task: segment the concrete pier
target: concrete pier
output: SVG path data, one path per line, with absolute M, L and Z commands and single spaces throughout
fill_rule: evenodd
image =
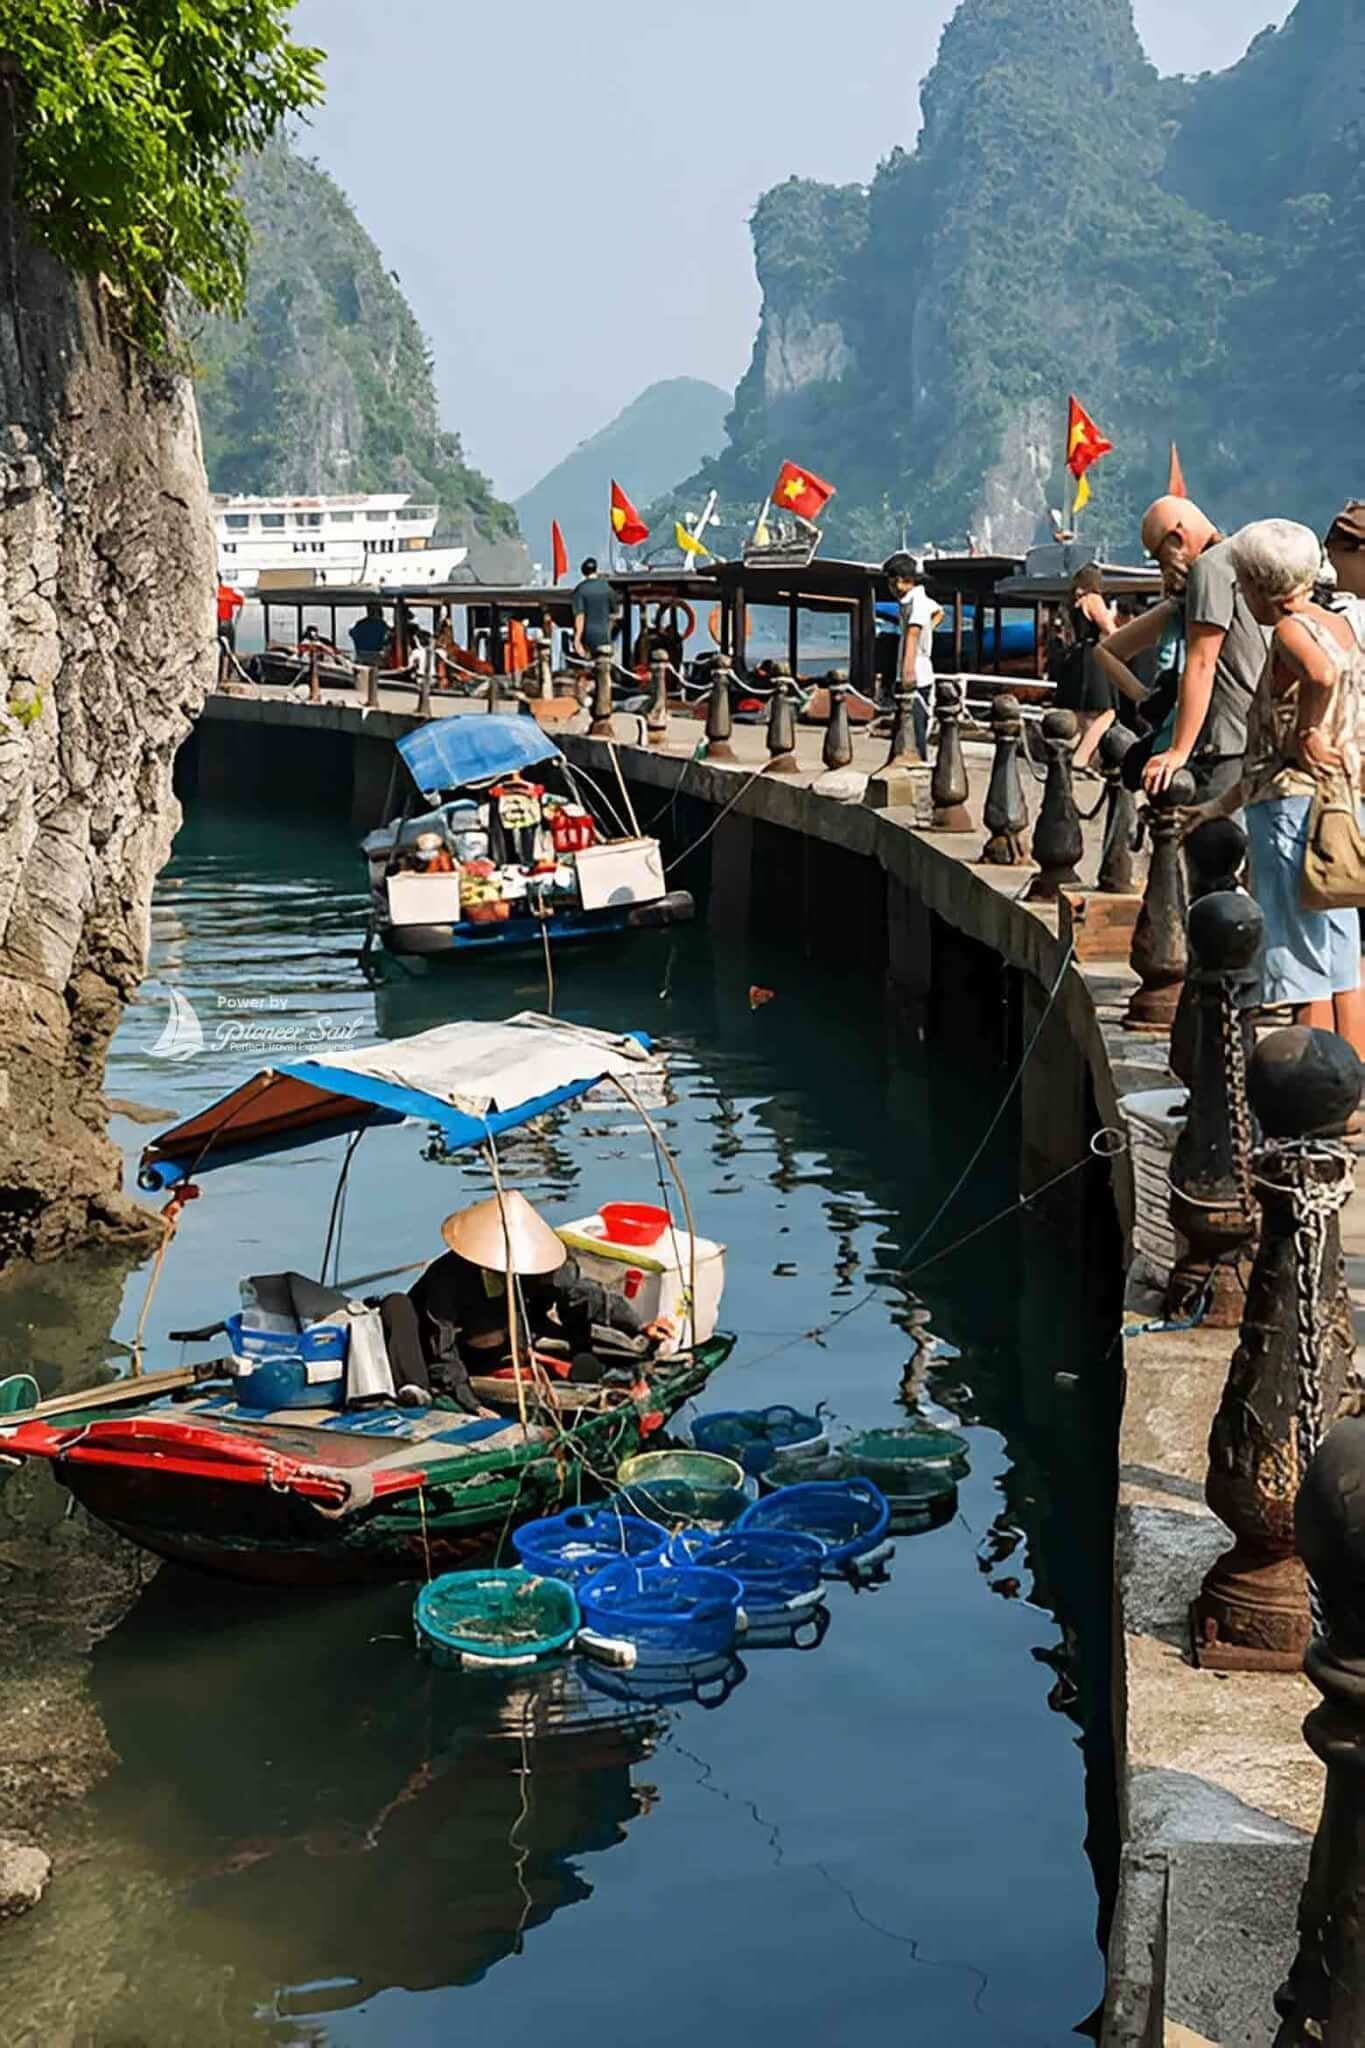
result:
M 1188 1604 L 1228 1535 L 1202 1500 L 1208 1435 L 1236 1332 L 1142 1328 L 1162 1316 L 1160 1302 L 1137 1293 L 1125 1258 L 1126 1322 L 1107 1361 L 1058 1361 L 1059 1368 L 1122 1370 L 1124 1394 L 1116 1473 L 1114 1685 L 1122 1853 L 1103 2041 L 1115 2048 L 1157 2048 L 1163 2043 L 1270 2044 L 1276 2024 L 1271 2000 L 1294 1952 L 1297 1898 L 1321 1801 L 1322 1771 L 1301 1740 L 1299 1724 L 1316 1697 L 1304 1679 L 1196 1671 L 1188 1655 Z M 1091 895 L 1101 855 L 1102 815 L 1085 824 L 1080 898 L 1025 902 L 1034 867 L 984 865 L 983 805 L 992 756 L 986 743 L 966 742 L 971 833 L 931 833 L 914 786 L 893 785 L 908 801 L 877 810 L 861 800 L 863 785 L 885 762 L 887 740 L 856 734 L 852 769 L 825 775 L 819 730 L 798 729 L 796 774 L 769 776 L 764 728 L 736 726 L 733 763 L 706 763 L 701 720 L 672 716 L 664 744 L 648 745 L 643 717 L 617 714 L 615 747 L 588 737 L 586 713 L 554 736 L 620 807 L 618 766 L 644 830 L 654 832 L 726 935 L 789 930 L 821 961 L 861 960 L 884 969 L 890 992 L 914 1005 L 934 998 L 946 954 L 968 952 L 1001 977 L 1014 1063 L 1033 1044 L 1018 1087 L 1019 1191 L 1032 1194 L 1083 1160 L 1098 1132 L 1119 1129 L 1118 1098 L 1134 1089 L 1170 1086 L 1165 1038 L 1128 1030 L 1123 1017 L 1137 981 L 1126 961 L 1136 899 Z M 376 711 L 336 697 L 313 706 L 280 692 L 213 697 L 183 757 L 184 797 L 285 793 L 292 804 L 317 802 L 361 831 L 381 821 L 391 805 L 392 740 L 415 724 L 414 697 L 387 693 Z M 1084 1182 L 1092 1213 L 1105 1183 L 1125 1246 L 1135 1218 L 1132 1170 L 1122 1153 Z M 1342 1221 L 1357 1318 L 1365 1301 L 1365 1200 L 1357 1194 Z M 1076 1257 L 1113 1255 L 1081 1205 Z M 1034 820 L 1043 789 L 1025 767 L 1025 794 Z M 436 715 L 479 715 L 478 707 L 437 701 Z M 1077 800 L 1088 809 L 1100 785 L 1081 782 Z

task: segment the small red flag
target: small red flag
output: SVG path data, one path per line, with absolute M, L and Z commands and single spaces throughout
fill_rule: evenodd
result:
M 835 487 L 791 462 L 784 460 L 772 493 L 772 501 L 777 510 L 788 511 L 809 523 L 815 521 L 826 504 L 835 493 Z
M 1170 445 L 1170 457 L 1168 477 L 1168 494 L 1185 499 L 1189 497 L 1177 445 L 1173 440 Z
M 1067 453 L 1067 466 L 1075 478 L 1080 479 L 1093 462 L 1112 451 L 1114 445 L 1101 432 L 1073 394 L 1069 402 Z
M 552 553 L 553 581 L 557 585 L 568 571 L 568 554 L 562 530 L 557 520 L 552 520 Z
M 613 478 L 611 485 L 610 514 L 611 527 L 616 538 L 624 546 L 637 546 L 649 537 L 649 530 L 629 498 Z

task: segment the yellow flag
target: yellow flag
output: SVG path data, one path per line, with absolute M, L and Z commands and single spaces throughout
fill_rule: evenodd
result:
M 1083 474 L 1078 481 L 1074 503 L 1073 516 L 1086 506 L 1090 500 L 1092 495 L 1088 474 Z
M 694 557 L 704 556 L 709 558 L 710 550 L 679 521 L 675 523 L 675 543 L 684 554 Z

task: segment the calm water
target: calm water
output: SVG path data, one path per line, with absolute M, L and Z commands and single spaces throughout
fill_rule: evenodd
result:
M 899 1542 L 888 1585 L 869 1593 L 832 1589 L 833 1626 L 815 1652 L 757 1652 L 725 1705 L 642 1712 L 429 1673 L 410 1652 L 407 1591 L 279 1598 L 165 1569 L 94 1656 L 93 1692 L 119 1760 L 85 1815 L 96 1847 L 61 1878 L 41 1911 L 0 1936 L 0 2007 L 9 2033 L 61 1982 L 72 2040 L 106 2044 L 563 2042 L 858 2044 L 872 2037 L 983 2048 L 1064 2043 L 1100 1996 L 1078 1698 L 1100 1719 L 1107 1550 L 1102 1384 L 1106 1331 L 1044 1227 L 1013 1220 L 916 1279 L 938 1335 L 958 1349 L 931 1373 L 930 1398 L 968 1427 L 973 1459 L 952 1524 Z M 722 948 L 699 929 L 562 969 L 559 1010 L 591 1023 L 647 1027 L 667 1044 L 676 1098 L 667 1119 L 703 1229 L 729 1246 L 724 1322 L 741 1340 L 708 1405 L 827 1402 L 850 1425 L 898 1421 L 910 1293 L 895 1273 L 993 1111 L 1008 1076 L 983 1054 L 891 1050 L 877 987 L 839 986 L 790 952 Z M 349 839 L 200 814 L 186 829 L 157 897 L 153 980 L 126 1020 L 111 1063 L 110 1093 L 170 1113 L 209 1098 L 259 1061 L 244 1038 L 260 1029 L 403 1034 L 454 1014 L 494 1016 L 544 999 L 536 971 L 494 968 L 366 990 L 353 964 L 364 911 Z M 232 1307 L 239 1274 L 318 1262 L 337 1159 L 336 1146 L 208 1176 L 169 1259 L 148 1327 L 153 1339 Z M 481 1185 L 471 1168 L 423 1163 L 418 1133 L 368 1135 L 352 1176 L 341 1270 L 366 1273 L 434 1250 L 439 1219 Z M 649 1144 L 617 1111 L 589 1109 L 507 1149 L 508 1172 L 556 1219 L 656 1190 Z M 932 1243 L 943 1246 L 1010 1199 L 1005 1138 Z M 191 1000 L 205 1048 L 179 1065 L 154 1055 L 172 987 Z M 130 1338 L 146 1282 L 128 1284 L 113 1339 Z M 115 1132 L 132 1152 L 145 1133 L 121 1118 Z M 807 1335 L 871 1293 L 817 1342 Z

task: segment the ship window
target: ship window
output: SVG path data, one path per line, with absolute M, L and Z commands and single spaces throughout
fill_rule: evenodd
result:
M 228 531 L 242 532 L 248 530 L 250 522 L 249 515 L 243 514 L 227 514 L 224 521 L 225 527 Z
M 418 506 L 401 508 L 398 513 L 399 520 L 405 522 L 412 522 L 424 520 L 428 516 L 426 508 Z
M 317 512 L 303 512 L 298 515 L 298 525 L 305 529 L 315 529 L 320 527 L 322 523 L 322 514 Z
M 261 525 L 264 530 L 275 531 L 283 530 L 285 522 L 283 514 L 273 513 L 263 513 L 261 517 Z
M 331 522 L 335 525 L 349 524 L 353 523 L 354 515 L 351 511 L 334 511 L 329 514 Z
M 382 511 L 370 511 L 365 514 L 367 522 L 373 524 L 385 524 L 390 523 L 392 515 L 388 510 Z

